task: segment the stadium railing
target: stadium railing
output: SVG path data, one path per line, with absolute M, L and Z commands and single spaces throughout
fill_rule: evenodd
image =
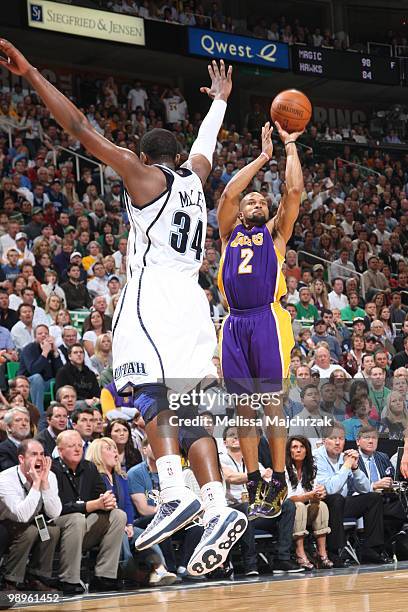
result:
M 54 165 L 57 166 L 57 150 L 62 150 L 69 153 L 75 157 L 75 166 L 76 180 L 79 181 L 81 180 L 80 164 L 80 159 L 85 160 L 85 161 L 98 167 L 99 172 L 100 190 L 100 194 L 103 196 L 105 192 L 104 178 L 103 169 L 103 164 L 83 155 L 76 152 L 71 149 L 65 148 L 60 145 L 56 145 L 53 149 L 53 157 Z
M 348 272 L 348 273 L 352 272 L 353 276 L 359 277 L 360 287 L 362 297 L 365 298 L 365 291 L 364 284 L 362 281 L 362 274 L 356 271 L 352 271 L 346 266 L 342 266 L 341 264 L 336 263 L 336 266 Z M 298 250 L 296 254 L 302 254 L 306 255 L 311 258 L 318 260 L 322 262 L 328 266 L 327 271 L 329 274 L 330 270 L 331 265 L 332 266 L 333 262 L 318 256 L 302 250 Z

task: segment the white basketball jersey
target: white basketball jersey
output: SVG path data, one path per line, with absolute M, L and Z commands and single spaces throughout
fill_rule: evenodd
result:
M 203 257 L 207 218 L 205 198 L 200 178 L 189 169 L 184 168 L 174 171 L 164 166 L 156 165 L 165 174 L 167 186 L 165 191 L 141 209 L 132 205 L 130 195 L 125 190 L 124 199 L 131 228 L 128 240 L 127 273 L 129 281 L 141 268 L 157 267 L 169 268 L 192 277 L 197 276 Z

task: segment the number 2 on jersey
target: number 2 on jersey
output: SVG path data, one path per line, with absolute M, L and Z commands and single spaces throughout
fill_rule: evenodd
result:
M 249 263 L 253 257 L 254 253 L 252 249 L 253 248 L 243 248 L 241 251 L 241 257 L 242 261 L 239 266 L 238 269 L 238 273 L 241 274 L 251 274 L 252 272 L 252 265 Z
M 170 232 L 170 244 L 174 250 L 182 254 L 186 253 L 191 223 L 191 218 L 187 213 L 180 211 L 176 211 L 173 216 L 172 226 L 176 227 L 178 230 Z M 202 248 L 203 224 L 201 219 L 199 219 L 196 226 L 189 248 L 195 252 L 195 258 L 198 262 L 201 260 Z

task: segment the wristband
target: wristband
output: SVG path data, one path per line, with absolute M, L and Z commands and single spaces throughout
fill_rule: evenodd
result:
M 285 147 L 289 144 L 293 144 L 291 143 L 296 144 L 296 141 L 289 141 L 284 145 Z
M 268 162 L 270 159 L 270 158 L 263 150 L 260 155 L 260 156 L 264 156 Z

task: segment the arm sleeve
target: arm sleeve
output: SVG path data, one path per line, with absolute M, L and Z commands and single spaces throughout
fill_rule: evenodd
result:
M 61 514 L 62 508 L 62 504 L 58 494 L 58 488 L 56 476 L 53 472 L 49 472 L 49 489 L 42 491 L 42 494 L 45 512 L 50 519 L 57 518 Z
M 188 157 L 199 154 L 204 156 L 209 162 L 212 167 L 213 161 L 213 156 L 216 145 L 218 133 L 222 125 L 227 107 L 227 103 L 222 100 L 214 100 L 209 110 L 200 127 L 197 138 L 191 147 L 190 156 Z
M 8 474 L 7 478 L 3 477 L 0 482 L 0 499 L 2 503 L 12 515 L 16 517 L 17 522 L 26 523 L 30 521 L 33 517 L 41 498 L 41 491 L 31 488 L 28 495 L 24 496 L 21 487 L 15 478 L 11 478 Z

